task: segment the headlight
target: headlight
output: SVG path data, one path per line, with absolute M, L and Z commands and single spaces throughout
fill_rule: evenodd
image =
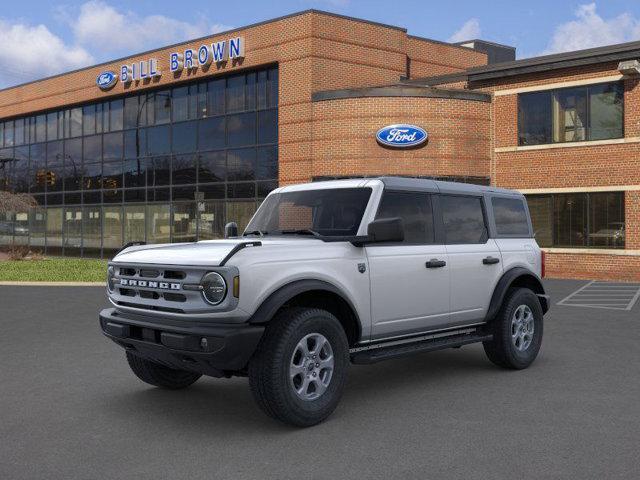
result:
M 212 305 L 219 305 L 224 299 L 227 292 L 227 286 L 223 277 L 219 274 L 215 272 L 208 272 L 202 279 L 201 284 L 203 288 L 202 293 L 205 300 Z
M 115 273 L 115 269 L 112 265 L 108 267 L 107 276 L 107 287 L 109 292 L 113 292 L 115 284 L 114 279 Z

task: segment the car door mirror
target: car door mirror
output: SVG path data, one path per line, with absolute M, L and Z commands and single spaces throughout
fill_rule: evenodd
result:
M 367 231 L 368 238 L 367 243 L 398 242 L 402 242 L 404 239 L 404 225 L 402 219 L 398 217 L 393 218 L 377 219 L 369 223 Z
M 237 237 L 238 235 L 238 225 L 234 222 L 230 222 L 225 225 L 224 232 L 224 237 L 227 238 Z

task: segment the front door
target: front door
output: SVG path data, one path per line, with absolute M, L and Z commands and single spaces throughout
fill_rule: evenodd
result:
M 426 193 L 385 191 L 376 218 L 389 218 L 400 217 L 404 224 L 405 238 L 403 242 L 384 244 L 373 244 L 366 247 L 370 273 L 372 322 L 372 339 L 390 338 L 439 328 L 449 323 L 449 300 L 450 268 L 444 244 L 435 244 L 435 237 L 431 194 Z

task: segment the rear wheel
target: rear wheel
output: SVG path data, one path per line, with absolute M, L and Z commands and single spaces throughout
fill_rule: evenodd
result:
M 484 349 L 489 359 L 495 364 L 504 368 L 517 369 L 527 368 L 537 357 L 542 342 L 543 326 L 543 312 L 537 296 L 530 290 L 525 288 L 510 289 L 505 298 L 499 312 L 492 322 L 492 328 L 493 340 L 483 343 Z
M 321 309 L 301 308 L 290 308 L 279 313 L 270 323 L 260 344 L 249 365 L 249 378 L 251 390 L 257 403 L 266 414 L 285 423 L 303 427 L 314 425 L 325 419 L 334 411 L 341 397 L 346 380 L 348 363 L 348 343 L 345 332 L 338 320 L 330 313 Z
M 202 374 L 181 370 L 172 369 L 151 361 L 142 358 L 127 350 L 126 355 L 129 366 L 136 376 L 144 382 L 154 386 L 170 389 L 180 389 L 188 387 L 200 378 Z

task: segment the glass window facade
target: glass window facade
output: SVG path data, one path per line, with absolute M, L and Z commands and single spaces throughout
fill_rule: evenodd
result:
M 624 134 L 624 89 L 622 81 L 588 86 L 519 94 L 518 99 L 518 145 L 531 145 L 622 138 Z
M 31 212 L 15 212 L 3 218 L 0 244 L 29 244 L 53 255 L 110 256 L 129 241 L 144 241 L 148 243 L 190 241 L 223 237 L 223 225 L 230 220 L 245 225 L 263 198 L 278 185 L 278 69 L 274 67 L 124 97 L 11 120 L 0 120 L 0 189 L 33 195 L 39 206 Z
M 580 248 L 625 248 L 625 215 L 624 192 L 604 192 L 602 193 L 575 193 L 544 195 L 527 195 L 527 201 L 531 215 L 535 238 L 538 244 L 543 247 Z

